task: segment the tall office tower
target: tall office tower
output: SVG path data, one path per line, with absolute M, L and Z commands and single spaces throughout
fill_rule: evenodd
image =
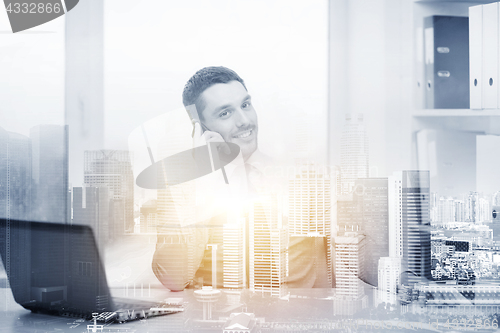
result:
M 500 206 L 500 191 L 498 191 L 494 193 L 492 199 L 492 205 L 495 206 Z
M 293 152 L 295 164 L 301 164 L 313 158 L 312 153 L 315 148 L 316 148 L 317 144 L 316 145 L 312 136 L 313 131 L 312 120 L 313 119 L 308 112 L 302 110 L 295 113 L 294 122 L 294 139 Z
M 381 257 L 387 257 L 389 254 L 389 236 L 388 213 L 388 178 L 366 178 L 364 179 L 359 179 L 355 181 L 355 190 L 353 194 L 357 203 L 357 210 L 360 214 L 359 220 L 361 220 L 361 232 L 365 237 L 365 281 L 373 286 L 378 286 L 378 262 Z
M 463 200 L 454 200 L 454 217 L 456 222 L 464 222 L 466 217 L 465 212 L 465 204 Z
M 111 215 L 114 219 L 109 222 L 110 230 L 110 237 L 114 238 L 125 233 L 133 232 L 134 228 L 134 180 L 131 163 L 131 155 L 128 151 L 118 150 L 99 150 L 95 151 L 85 151 L 84 160 L 84 180 L 86 186 L 99 187 L 107 187 L 110 191 L 110 199 L 112 200 Z
M 346 114 L 346 123 L 345 123 L 341 138 L 341 194 L 347 194 L 353 190 L 355 180 L 359 178 L 367 178 L 369 175 L 369 160 L 368 139 L 363 121 L 363 115 L 361 114 L 354 116 L 350 114 Z
M 282 297 L 285 292 L 286 264 L 286 231 L 283 227 L 281 202 L 279 202 L 277 197 L 271 196 L 253 203 L 250 213 L 249 240 L 249 288 L 251 291 L 269 295 L 273 297 Z
M 73 223 L 78 224 L 87 225 L 91 227 L 94 233 L 99 249 L 103 249 L 106 244 L 109 240 L 109 224 L 110 214 L 109 210 L 110 202 L 109 191 L 107 187 L 73 187 Z
M 359 207 L 356 200 L 354 200 L 354 193 L 349 193 L 351 194 L 342 195 L 337 198 L 337 235 L 340 236 L 344 235 L 347 232 L 356 232 L 361 231 L 361 226 L 362 222 L 360 219 L 362 214 L 359 210 Z
M 140 233 L 156 233 L 157 229 L 156 230 L 157 224 L 157 200 L 150 200 L 145 202 L 140 209 Z
M 341 171 L 340 166 L 336 165 L 330 170 L 330 172 L 332 181 L 334 181 L 334 185 L 335 191 L 336 196 L 339 197 L 341 194 L 341 183 L 342 185 L 341 176 Z
M 430 184 L 428 171 L 401 171 L 393 173 L 389 180 L 389 257 L 402 257 L 402 276 L 401 283 L 407 285 L 411 285 L 418 282 L 424 282 L 431 279 L 431 252 L 429 210 Z
M 32 181 L 31 158 L 31 141 L 28 137 L 15 133 L 7 131 L 0 127 L 0 218 L 8 218 L 26 220 L 31 218 L 32 195 L 31 190 Z
M 231 289 L 241 289 L 246 287 L 247 283 L 247 257 L 246 228 L 247 224 L 245 218 L 241 218 L 237 221 L 228 221 L 223 227 L 223 287 Z
M 434 226 L 435 225 L 443 225 L 450 222 L 455 222 L 455 208 L 454 199 L 451 197 L 443 198 L 445 197 L 440 197 L 438 203 L 438 217 L 437 221 L 433 221 Z
M 28 137 L 15 133 L 7 131 L 0 127 L 0 218 L 8 219 L 4 228 L 0 228 L 0 251 L 4 259 L 4 267 L 9 277 L 14 276 L 18 277 L 7 282 L 12 290 L 21 296 L 17 301 L 31 301 L 31 258 L 30 239 L 31 235 L 29 230 L 10 229 L 11 219 L 29 220 L 31 216 L 31 141 Z
M 289 265 L 290 271 L 295 271 L 299 272 L 304 270 L 299 263 L 303 262 L 308 266 L 311 261 L 324 260 L 321 255 L 317 258 L 303 258 L 304 253 L 297 253 L 303 251 L 302 247 L 304 242 L 310 242 L 316 246 L 324 247 L 320 253 L 325 252 L 326 256 L 328 281 L 329 285 L 332 285 L 332 276 L 333 272 L 332 261 L 332 252 L 331 237 L 332 233 L 331 216 L 332 203 L 331 182 L 329 175 L 326 173 L 317 171 L 314 165 L 304 165 L 300 168 L 302 172 L 293 176 L 288 183 L 288 227 L 290 240 L 289 255 L 291 257 L 301 256 L 304 261 L 292 260 L 296 266 Z
M 357 232 L 366 236 L 365 243 L 366 250 L 365 252 L 366 274 L 366 282 L 377 287 L 378 279 L 378 261 L 380 257 L 385 257 L 389 255 L 389 237 L 388 214 L 388 182 L 387 178 L 365 178 L 356 180 L 354 189 L 350 194 L 342 196 L 338 199 L 337 206 L 337 215 L 338 235 L 341 236 L 349 232 Z
M 44 221 L 55 223 L 69 223 L 70 217 L 70 207 L 68 175 L 68 126 L 48 125 L 39 125 L 30 129 L 30 137 L 32 141 L 32 177 L 33 185 L 32 189 L 33 203 L 33 217 L 35 220 Z
M 477 222 L 478 216 L 478 209 L 479 211 L 478 203 L 479 197 L 477 192 L 471 192 L 466 196 L 465 200 L 465 204 L 466 222 Z
M 355 232 L 348 232 L 341 236 L 335 237 L 335 286 L 334 309 L 334 315 L 342 315 L 351 316 L 366 307 L 368 302 L 368 297 L 365 295 L 362 281 L 365 277 L 364 274 L 365 264 L 364 260 L 365 242 L 365 236 L 359 234 Z
M 438 212 L 439 207 L 439 203 L 438 194 L 434 192 L 433 191 L 430 195 L 430 218 L 431 224 L 433 224 L 438 223 L 439 217 L 439 210 Z
M 104 2 L 96 0 L 80 1 L 77 6 L 65 15 L 65 123 L 69 125 L 70 133 L 69 165 L 70 182 L 75 186 L 81 186 L 84 181 L 84 151 L 102 149 L 104 140 L 104 45 L 103 19 L 104 15 Z
M 478 219 L 476 219 L 480 222 L 491 222 L 492 218 L 491 213 L 491 206 L 489 201 L 485 198 L 480 198 L 479 197 L 477 206 L 478 208 Z
M 401 266 L 401 258 L 397 257 L 381 257 L 378 262 L 378 278 L 377 301 L 377 305 L 383 302 L 392 304 L 397 305 L 397 288 L 400 282 Z

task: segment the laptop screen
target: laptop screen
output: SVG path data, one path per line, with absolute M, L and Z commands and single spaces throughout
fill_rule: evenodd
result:
M 91 228 L 86 226 L 0 219 L 0 252 L 12 292 L 17 303 L 30 310 L 53 312 L 57 314 L 68 313 L 87 315 L 95 312 L 110 311 L 113 307 L 103 265 L 102 265 Z

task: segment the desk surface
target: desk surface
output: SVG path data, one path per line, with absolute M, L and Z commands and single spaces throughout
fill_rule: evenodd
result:
M 168 298 L 180 298 L 185 310 L 179 313 L 120 324 L 106 324 L 103 332 L 223 332 L 226 327 L 238 327 L 238 323 L 258 327 L 261 332 L 282 332 L 286 331 L 301 332 L 313 331 L 320 332 L 347 331 L 344 325 L 351 325 L 361 320 L 366 323 L 366 319 L 381 322 L 398 317 L 406 322 L 421 319 L 427 324 L 427 317 L 414 315 L 410 316 L 401 316 L 399 310 L 369 307 L 372 303 L 373 288 L 365 284 L 365 298 L 354 301 L 345 301 L 335 296 L 335 289 L 287 289 L 281 298 L 273 298 L 247 290 L 231 291 L 222 289 L 220 295 L 209 305 L 191 289 L 180 292 L 172 292 L 162 286 L 154 276 L 151 269 L 151 260 L 155 245 L 154 238 L 134 238 L 128 239 L 105 252 L 107 278 L 113 296 L 133 298 L 155 301 L 162 301 Z M 86 326 L 94 323 L 76 318 L 61 317 L 32 313 L 18 305 L 14 300 L 10 289 L 0 287 L 0 332 L 90 332 Z M 335 315 L 345 309 L 360 308 L 360 301 L 369 306 L 361 311 L 354 318 Z M 252 315 L 240 315 L 234 316 L 239 313 L 247 313 Z M 371 331 L 361 329 L 360 332 Z M 418 331 L 425 332 L 425 328 Z
M 168 297 L 181 298 L 185 308 L 184 312 L 137 321 L 120 324 L 111 324 L 105 325 L 104 332 L 193 332 L 201 331 L 208 332 L 221 332 L 230 320 L 231 314 L 245 312 L 254 314 L 256 321 L 262 323 L 269 322 L 280 323 L 295 322 L 324 323 L 333 318 L 333 312 L 332 289 L 325 289 L 293 290 L 283 299 L 271 298 L 253 294 L 246 290 L 235 293 L 222 290 L 219 298 L 212 306 L 212 319 L 203 321 L 203 303 L 197 300 L 193 290 L 186 290 L 182 292 L 170 292 L 166 290 L 153 289 L 149 291 L 158 298 L 164 299 Z M 14 301 L 10 289 L 0 288 L 0 332 L 88 332 L 87 327 L 92 322 L 74 318 L 60 317 L 33 313 L 23 308 Z M 128 294 L 132 296 L 130 289 Z M 136 296 L 140 294 L 136 290 Z

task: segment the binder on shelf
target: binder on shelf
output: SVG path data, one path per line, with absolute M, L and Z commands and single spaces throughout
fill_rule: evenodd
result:
M 499 35 L 498 30 L 498 18 L 499 12 L 498 3 L 490 3 L 482 6 L 482 31 L 483 35 L 482 52 L 482 109 L 494 109 L 498 108 L 498 89 L 499 84 L 498 79 L 498 39 Z
M 431 109 L 470 109 L 469 64 L 469 22 L 467 17 L 445 16 L 431 16 L 424 19 L 424 52 L 426 93 L 425 94 L 426 108 Z
M 483 35 L 482 24 L 483 6 L 477 6 L 469 7 L 469 46 L 470 68 L 469 82 L 470 90 L 470 109 L 482 109 L 482 86 L 483 82 L 482 75 L 482 51 Z

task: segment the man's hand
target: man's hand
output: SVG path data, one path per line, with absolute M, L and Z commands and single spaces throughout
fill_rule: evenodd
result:
M 221 135 L 220 134 L 216 132 L 208 131 L 203 132 L 201 125 L 199 122 L 194 122 L 194 129 L 193 142 L 195 147 L 203 145 L 208 143 L 209 142 L 225 142 Z
M 203 133 L 201 125 L 199 122 L 194 122 L 194 130 L 193 141 L 194 147 L 196 147 L 211 143 L 212 142 L 214 143 L 219 142 L 222 144 L 217 145 L 217 149 L 225 153 L 225 154 L 229 154 L 231 151 L 228 145 L 221 143 L 226 143 L 222 137 L 219 133 L 207 130 Z

